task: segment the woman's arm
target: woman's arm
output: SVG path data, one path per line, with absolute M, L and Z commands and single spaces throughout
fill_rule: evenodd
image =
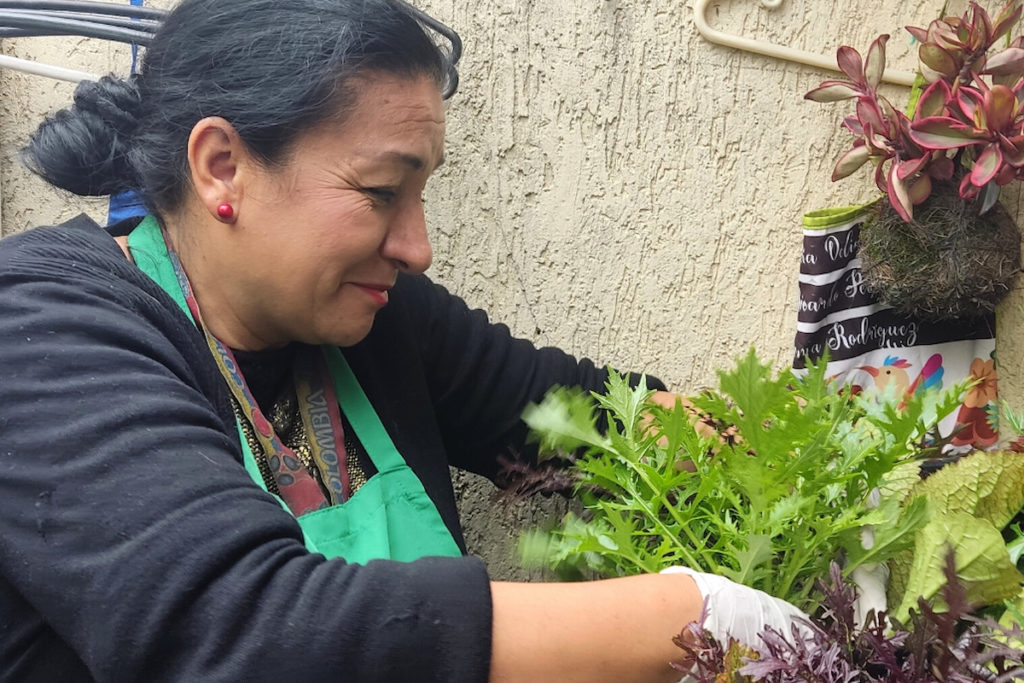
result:
M 496 584 L 494 588 L 494 639 L 491 681 L 555 680 L 594 683 L 629 680 L 637 683 L 676 680 L 681 676 L 668 662 L 682 660 L 681 651 L 668 643 L 665 633 L 679 634 L 679 620 L 687 624 L 703 613 L 702 627 L 723 645 L 733 639 L 755 650 L 762 649 L 762 633 L 769 626 L 788 639 L 807 637 L 806 615 L 789 603 L 717 575 L 698 572 L 682 567 L 670 567 L 657 576 L 642 576 L 579 584 Z
M 690 576 L 676 575 L 649 575 L 571 584 L 560 583 L 542 584 L 493 583 L 494 627 L 490 681 L 494 683 L 536 683 L 541 681 L 595 683 L 652 683 L 678 681 L 682 675 L 668 663 L 683 660 L 682 651 L 671 642 L 685 625 L 699 617 L 703 598 Z
M 578 359 L 556 348 L 538 348 L 527 340 L 514 337 L 505 325 L 491 322 L 483 311 L 469 308 L 464 301 L 424 277 L 400 277 L 389 307 L 378 315 L 378 320 L 385 316 L 397 329 L 405 329 L 416 342 L 438 422 L 452 465 L 495 479 L 498 472 L 497 456 L 509 455 L 512 448 L 527 459 L 535 455 L 535 447 L 525 443 L 528 430 L 521 420 L 522 411 L 529 403 L 540 401 L 548 390 L 555 385 L 577 386 L 589 391 L 602 390 L 607 378 L 607 370 L 586 359 Z M 647 378 L 650 388 L 665 389 L 658 379 Z M 633 375 L 630 380 L 638 382 L 641 377 Z

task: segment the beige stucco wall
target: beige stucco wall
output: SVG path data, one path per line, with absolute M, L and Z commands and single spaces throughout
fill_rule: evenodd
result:
M 424 0 L 421 5 L 460 32 L 465 41 L 461 88 L 449 107 L 447 162 L 429 188 L 427 208 L 436 250 L 434 277 L 521 335 L 624 368 L 654 372 L 675 389 L 689 392 L 714 381 L 714 372 L 752 344 L 779 365 L 789 360 L 794 329 L 801 214 L 808 209 L 865 201 L 874 191 L 866 170 L 836 185 L 828 181 L 833 162 L 849 142 L 837 125 L 850 108 L 805 102 L 801 95 L 831 74 L 821 70 L 712 45 L 696 33 L 690 4 L 677 0 Z M 878 33 L 890 32 L 890 66 L 908 72 L 916 66 L 903 25 L 926 25 L 942 7 L 940 0 L 850 0 L 844 3 L 786 0 L 776 11 L 740 0 L 713 5 L 709 21 L 723 30 L 826 54 L 845 42 L 863 50 Z M 0 205 L 3 234 L 85 210 L 100 219 L 104 204 L 59 196 L 19 169 L 12 156 L 38 120 L 69 99 L 69 85 L 0 70 Z M 497 575 L 511 575 L 515 519 L 538 520 L 557 506 L 551 502 L 504 511 L 493 506 L 486 485 L 459 478 L 471 547 L 489 560 Z M 88 40 L 3 40 L 2 51 L 96 72 L 127 70 L 128 48 Z M 1024 408 L 1024 366 L 1020 341 L 1022 296 L 1019 288 L 1000 308 L 998 338 L 1002 395 Z M 905 103 L 905 88 L 889 89 L 897 107 Z M 1016 206 L 1019 191 L 1007 198 Z

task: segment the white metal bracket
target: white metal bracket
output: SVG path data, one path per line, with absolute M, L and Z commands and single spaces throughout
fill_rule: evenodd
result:
M 712 0 L 694 0 L 694 19 L 698 32 L 708 41 L 736 49 L 834 71 L 840 71 L 834 57 L 827 57 L 806 51 L 726 33 L 712 28 L 707 20 L 707 12 Z M 914 73 L 885 70 L 883 81 L 899 85 L 912 86 L 916 77 Z M 761 0 L 761 5 L 767 9 L 775 9 L 782 5 L 783 0 Z

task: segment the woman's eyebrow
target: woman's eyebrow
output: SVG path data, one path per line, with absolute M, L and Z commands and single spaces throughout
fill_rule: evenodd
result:
M 410 153 L 397 151 L 386 151 L 379 154 L 379 158 L 387 160 L 397 161 L 415 170 L 422 170 L 426 165 L 425 160 L 418 155 Z M 434 168 L 440 167 L 445 161 L 443 154 Z

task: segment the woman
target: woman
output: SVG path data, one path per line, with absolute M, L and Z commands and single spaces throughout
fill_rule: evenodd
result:
M 0 243 L 0 582 L 0 669 L 9 680 L 671 681 L 680 675 L 667 664 L 679 656 L 670 639 L 709 602 L 711 630 L 752 642 L 765 622 L 785 629 L 796 611 L 786 604 L 716 577 L 687 572 L 572 585 L 491 583 L 482 564 L 464 553 L 447 467 L 451 463 L 495 478 L 499 453 L 524 445 L 520 409 L 556 383 L 600 388 L 605 374 L 554 349 L 533 349 L 421 276 L 432 260 L 420 195 L 443 158 L 444 113 L 440 91 L 452 67 L 406 7 L 392 0 L 234 0 L 185 0 L 167 19 L 134 82 L 109 79 L 79 87 L 74 106 L 45 121 L 25 151 L 30 167 L 49 181 L 79 194 L 106 194 L 140 187 L 152 215 L 103 230 L 86 219 L 23 233 Z

